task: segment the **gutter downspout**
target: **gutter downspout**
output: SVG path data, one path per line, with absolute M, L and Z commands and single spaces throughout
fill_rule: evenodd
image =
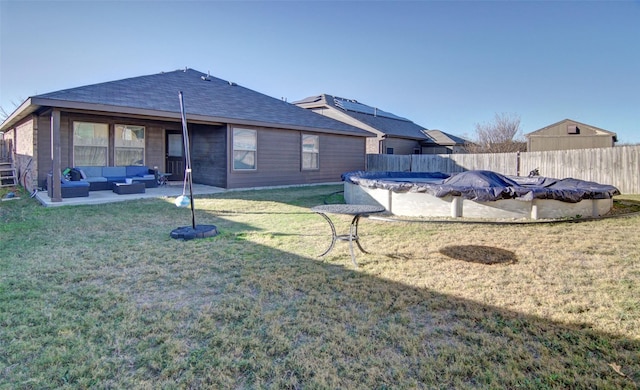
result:
M 52 195 L 51 202 L 62 202 L 61 189 L 61 147 L 60 124 L 60 110 L 54 109 L 51 114 L 51 143 L 52 151 L 51 149 L 52 163 Z
M 386 134 L 384 135 L 382 135 L 380 140 L 379 141 L 379 154 L 386 154 L 385 146 Z

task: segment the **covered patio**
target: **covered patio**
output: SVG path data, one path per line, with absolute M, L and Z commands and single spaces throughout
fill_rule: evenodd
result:
M 43 205 L 47 207 L 89 205 L 108 203 L 138 199 L 157 198 L 175 198 L 183 194 L 183 182 L 169 182 L 168 184 L 154 188 L 146 188 L 144 193 L 130 194 L 126 194 L 120 195 L 108 190 L 100 191 L 90 191 L 88 197 L 65 198 L 60 201 L 52 201 L 46 191 L 40 191 L 36 193 L 35 198 Z M 199 184 L 193 184 L 192 188 L 194 196 L 221 193 L 227 190 L 217 187 Z

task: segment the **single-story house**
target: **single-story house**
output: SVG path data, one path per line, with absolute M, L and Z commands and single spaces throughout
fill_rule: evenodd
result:
M 542 151 L 597 148 L 613 147 L 617 141 L 617 134 L 613 132 L 582 123 L 569 119 L 565 119 L 561 121 L 524 135 L 527 139 L 527 151 L 531 152 L 536 151 Z
M 416 124 L 410 120 L 365 104 L 361 103 L 356 100 L 344 98 L 323 94 L 306 98 L 292 103 L 298 106 L 357 127 L 375 134 L 375 138 L 368 138 L 367 143 L 367 154 L 446 154 L 464 152 L 464 145 L 465 141 L 458 137 L 452 136 L 439 130 L 434 130 L 432 135 L 425 127 Z
M 17 169 L 26 176 L 27 190 L 45 186 L 48 172 L 53 174 L 54 200 L 60 201 L 59 182 L 61 169 L 77 166 L 117 166 L 142 165 L 172 174 L 169 180 L 182 180 L 185 167 L 179 93 L 183 93 L 190 140 L 193 182 L 230 189 L 267 186 L 307 184 L 339 181 L 343 172 L 365 169 L 366 139 L 374 134 L 342 122 L 315 114 L 300 107 L 192 69 L 186 69 L 130 78 L 47 93 L 27 98 L 0 126 L 6 136 L 14 141 L 13 159 Z

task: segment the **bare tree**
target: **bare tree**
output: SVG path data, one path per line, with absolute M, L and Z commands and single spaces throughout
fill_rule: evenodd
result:
M 476 133 L 473 142 L 464 146 L 469 153 L 505 153 L 522 151 L 526 151 L 526 142 L 522 139 L 522 135 L 520 127 L 520 116 L 516 114 L 504 113 L 496 113 L 492 122 L 474 125 Z
M 12 99 L 10 102 L 13 107 L 10 111 L 6 111 L 5 107 L 0 106 L 0 123 L 4 122 L 11 114 L 13 111 L 19 107 L 21 103 L 19 103 L 25 100 L 20 98 L 17 100 Z
M 4 122 L 9 116 L 10 114 L 3 108 L 5 107 L 0 106 L 0 123 Z

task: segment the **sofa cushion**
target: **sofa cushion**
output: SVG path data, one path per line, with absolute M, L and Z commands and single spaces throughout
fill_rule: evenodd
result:
M 135 176 L 143 177 L 149 174 L 149 168 L 145 166 L 127 166 L 126 169 L 126 176 L 129 177 L 137 177 Z
M 70 188 L 80 188 L 84 187 L 89 188 L 90 184 L 88 182 L 82 181 L 75 181 L 61 180 L 61 187 Z
M 95 182 L 106 182 L 108 181 L 107 178 L 101 176 L 95 177 L 89 176 L 85 179 L 82 180 L 90 183 Z
M 102 166 L 79 166 L 75 168 L 82 170 L 87 178 L 92 177 L 102 177 Z
M 102 167 L 102 176 L 106 177 L 107 179 L 111 180 L 114 178 L 125 178 L 126 176 L 126 168 L 124 167 L 110 167 L 104 166 L 106 167 Z

